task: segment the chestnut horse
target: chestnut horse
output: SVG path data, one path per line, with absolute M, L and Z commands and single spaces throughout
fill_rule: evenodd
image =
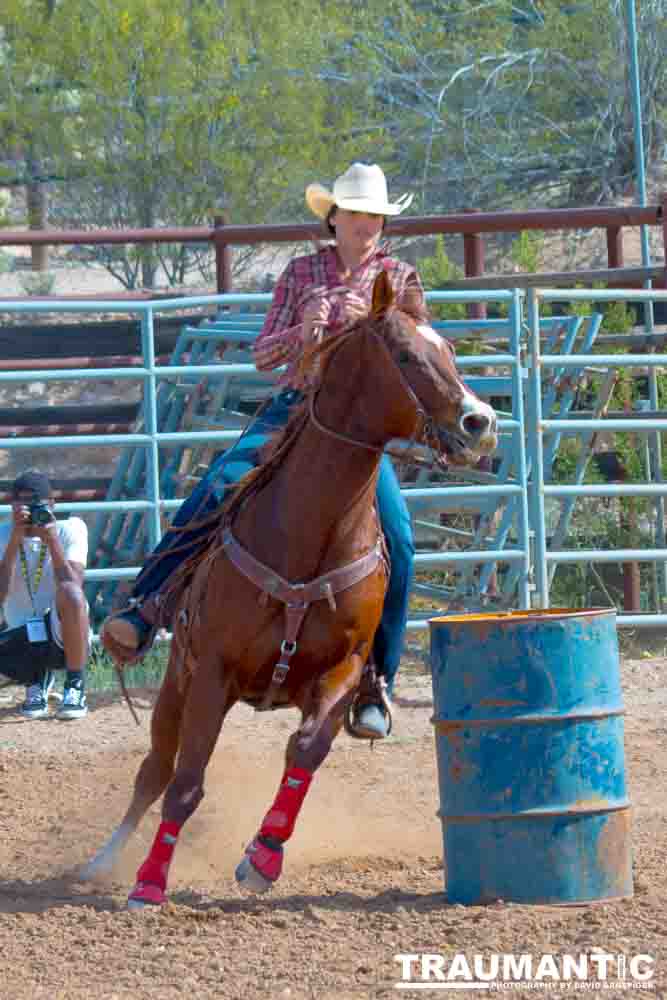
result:
M 262 464 L 244 479 L 221 510 L 211 543 L 188 573 L 174 620 L 173 641 L 167 669 L 152 716 L 151 747 L 139 770 L 130 807 L 109 841 L 82 872 L 87 879 L 109 871 L 145 812 L 163 793 L 162 822 L 128 900 L 131 907 L 164 903 L 168 871 L 178 834 L 203 797 L 205 772 L 227 713 L 238 700 L 260 707 L 297 706 L 302 720 L 287 744 L 285 771 L 275 800 L 237 869 L 237 878 L 245 887 L 262 892 L 280 876 L 284 849 L 315 771 L 324 761 L 358 691 L 382 611 L 388 572 L 374 501 L 379 462 L 385 445 L 392 439 L 418 440 L 459 461 L 470 461 L 497 446 L 494 410 L 474 396 L 459 380 L 451 347 L 430 328 L 394 306 L 392 289 L 384 271 L 375 281 L 370 315 L 312 350 L 304 360 L 316 382 Z

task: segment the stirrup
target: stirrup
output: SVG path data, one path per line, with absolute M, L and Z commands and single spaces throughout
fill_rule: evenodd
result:
M 355 739 L 373 740 L 377 738 L 360 731 L 358 727 L 358 721 L 361 710 L 368 705 L 375 705 L 383 712 L 387 721 L 387 732 L 385 738 L 392 734 L 393 720 L 390 701 L 387 692 L 387 684 L 383 677 L 375 677 L 371 682 L 368 691 L 358 692 L 346 711 L 344 717 L 344 726 L 347 733 Z

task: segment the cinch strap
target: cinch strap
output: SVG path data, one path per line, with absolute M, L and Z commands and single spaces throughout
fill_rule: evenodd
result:
M 285 603 L 286 623 L 285 637 L 280 646 L 281 656 L 274 669 L 271 683 L 258 710 L 270 709 L 276 689 L 284 683 L 288 673 L 291 659 L 297 648 L 297 640 L 303 621 L 311 603 L 326 598 L 332 611 L 336 610 L 335 594 L 349 588 L 371 574 L 383 557 L 382 542 L 380 537 L 374 548 L 355 561 L 324 574 L 307 583 L 291 584 L 270 568 L 254 558 L 233 536 L 231 528 L 227 527 L 223 535 L 223 546 L 227 555 L 238 570 L 261 590 L 260 602 L 266 604 L 270 596 Z

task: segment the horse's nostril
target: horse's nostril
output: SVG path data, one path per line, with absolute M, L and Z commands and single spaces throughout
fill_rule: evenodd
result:
M 491 421 L 488 416 L 484 414 L 477 413 L 475 414 L 468 414 L 463 417 L 461 423 L 463 431 L 471 437 L 479 438 L 489 430 Z

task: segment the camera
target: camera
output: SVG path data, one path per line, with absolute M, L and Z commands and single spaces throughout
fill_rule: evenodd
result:
M 48 504 L 42 501 L 36 500 L 29 504 L 30 523 L 41 527 L 50 524 L 54 519 L 53 514 Z

